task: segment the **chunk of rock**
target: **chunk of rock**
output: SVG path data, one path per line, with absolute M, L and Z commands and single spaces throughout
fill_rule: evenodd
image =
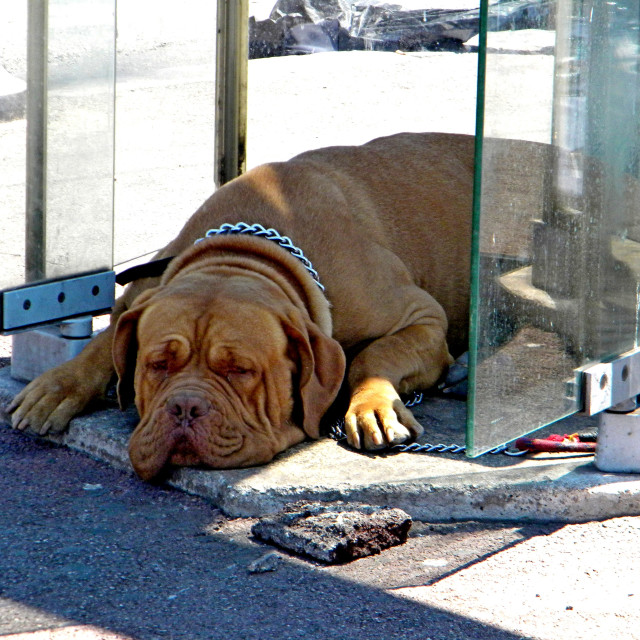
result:
M 252 533 L 261 540 L 272 543 L 297 554 L 304 555 L 328 564 L 344 563 L 359 558 L 380 553 L 384 549 L 404 543 L 407 539 L 412 522 L 411 517 L 401 509 L 360 504 L 305 502 L 299 502 L 288 506 L 277 514 L 260 518 L 252 527 Z
M 272 551 L 263 555 L 248 565 L 248 571 L 253 574 L 258 573 L 263 573 L 277 570 L 278 567 L 281 562 L 281 559 L 277 552 Z

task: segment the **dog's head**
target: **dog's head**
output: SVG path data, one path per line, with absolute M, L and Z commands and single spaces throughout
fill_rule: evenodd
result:
M 114 339 L 113 356 L 119 379 L 121 402 L 127 378 L 133 373 L 135 400 L 141 420 L 131 436 L 129 451 L 134 470 L 144 479 L 152 479 L 165 465 L 188 466 L 200 465 L 219 469 L 251 466 L 268 462 L 278 453 L 303 440 L 307 436 L 318 438 L 320 420 L 337 395 L 345 372 L 345 358 L 341 346 L 317 327 L 304 311 L 295 307 L 278 289 L 244 276 L 216 279 L 194 275 L 145 292 L 134 301 L 132 308 L 120 317 Z

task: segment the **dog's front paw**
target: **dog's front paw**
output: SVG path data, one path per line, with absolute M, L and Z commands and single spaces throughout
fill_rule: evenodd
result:
M 13 400 L 8 410 L 12 413 L 12 426 L 19 430 L 29 430 L 42 435 L 48 432 L 61 432 L 66 428 L 71 418 L 81 412 L 94 396 L 94 390 L 66 367 L 62 365 L 43 374 L 27 385 Z
M 350 405 L 345 417 L 345 430 L 348 442 L 353 448 L 373 450 L 385 448 L 391 445 L 403 443 L 414 439 L 423 433 L 423 428 L 414 417 L 410 410 L 405 407 L 394 388 L 387 380 L 379 379 L 369 379 L 355 390 L 351 398 Z

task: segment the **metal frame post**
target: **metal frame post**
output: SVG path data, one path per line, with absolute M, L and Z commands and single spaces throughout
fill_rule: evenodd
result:
M 48 0 L 29 0 L 28 5 L 27 85 L 26 112 L 27 137 L 26 146 L 26 237 L 25 276 L 27 282 L 45 278 L 45 244 L 46 142 L 47 98 L 48 5 Z
M 246 167 L 247 93 L 248 53 L 248 0 L 218 0 L 217 9 L 216 97 L 216 133 L 214 167 L 214 179 L 217 188 L 244 172 Z

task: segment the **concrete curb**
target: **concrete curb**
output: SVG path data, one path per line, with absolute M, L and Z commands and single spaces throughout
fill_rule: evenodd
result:
M 487 456 L 474 460 L 443 454 L 402 454 L 383 456 L 361 455 L 325 439 L 295 447 L 264 467 L 219 471 L 177 469 L 166 482 L 173 487 L 208 499 L 230 517 L 254 517 L 276 512 L 288 503 L 298 500 L 329 501 L 342 500 L 402 508 L 415 519 L 428 521 L 485 520 L 580 522 L 629 515 L 640 515 L 640 475 L 603 473 L 594 468 L 591 456 L 567 459 L 549 454 L 516 459 L 503 456 Z M 115 408 L 108 408 L 74 419 L 65 434 L 45 437 L 50 441 L 78 450 L 119 468 L 131 471 L 127 451 L 128 437 L 137 420 L 135 410 L 120 411 Z M 9 369 L 0 369 L 0 423 L 9 424 L 6 407 L 22 385 L 9 377 Z

